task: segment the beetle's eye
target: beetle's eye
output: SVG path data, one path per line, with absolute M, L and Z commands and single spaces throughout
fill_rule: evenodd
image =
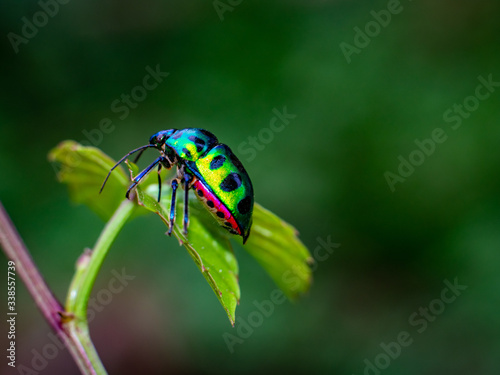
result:
M 165 142 L 165 138 L 164 135 L 160 134 L 156 135 L 153 135 L 150 139 L 150 144 L 153 145 L 157 146 L 162 144 Z

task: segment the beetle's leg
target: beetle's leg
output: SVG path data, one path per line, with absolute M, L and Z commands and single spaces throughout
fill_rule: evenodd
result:
M 175 217 L 176 196 L 176 191 L 178 187 L 178 183 L 177 179 L 173 179 L 171 184 L 172 188 L 172 197 L 171 201 L 170 218 L 170 223 L 169 230 L 167 234 L 170 236 L 174 225 Z
M 184 201 L 184 233 L 187 237 L 187 231 L 189 218 L 188 214 L 189 194 L 189 186 L 193 178 L 190 174 L 186 173 L 184 173 L 184 188 L 185 192 Z
M 129 198 L 130 191 L 136 186 L 140 183 L 140 182 L 155 166 L 161 162 L 163 157 L 159 157 L 151 164 L 138 174 L 133 180 L 133 182 L 128 189 L 126 193 L 126 198 Z
M 158 202 L 160 202 L 161 194 L 161 179 L 160 172 L 162 167 L 166 168 L 164 169 L 169 169 L 173 166 L 167 157 L 162 157 L 159 165 L 158 166 L 158 181 L 159 187 L 158 198 Z
M 160 174 L 162 166 L 162 163 L 159 163 L 158 166 L 158 172 L 157 170 L 158 176 L 158 202 L 160 202 L 161 193 L 161 189 L 162 185 L 161 182 L 161 178 Z

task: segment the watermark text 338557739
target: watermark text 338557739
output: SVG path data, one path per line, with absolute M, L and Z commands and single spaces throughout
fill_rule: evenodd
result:
M 15 272 L 16 270 L 14 261 L 8 261 L 7 299 L 7 313 L 8 333 L 7 331 L 8 346 L 7 353 L 8 365 L 15 368 L 16 356 L 16 340 L 15 342 L 16 334 L 16 318 L 17 314 L 16 309 L 16 285 Z

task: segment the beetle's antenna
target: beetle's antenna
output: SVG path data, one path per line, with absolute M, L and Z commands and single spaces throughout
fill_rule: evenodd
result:
M 139 155 L 139 157 L 146 148 L 155 147 L 155 145 L 149 144 L 140 147 L 131 151 L 125 155 L 111 168 L 106 177 L 103 183 L 99 192 L 100 193 L 101 193 L 112 171 L 128 157 L 136 152 L 141 151 Z M 137 156 L 136 160 L 136 162 L 138 158 Z
M 146 148 L 145 146 L 137 155 L 134 160 L 133 163 L 136 164 Z

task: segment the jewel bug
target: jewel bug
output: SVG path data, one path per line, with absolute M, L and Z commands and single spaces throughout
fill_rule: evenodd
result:
M 151 136 L 148 144 L 132 150 L 119 160 L 110 170 L 101 187 L 102 191 L 112 171 L 128 157 L 133 154 L 138 152 L 134 162 L 138 161 L 144 151 L 148 148 L 155 148 L 160 151 L 160 156 L 133 178 L 132 183 L 125 194 L 128 199 L 131 191 L 137 186 L 145 176 L 157 166 L 159 187 L 158 196 L 159 202 L 161 194 L 161 183 L 160 172 L 162 168 L 170 169 L 175 165 L 178 172 L 171 182 L 172 192 L 168 236 L 172 231 L 175 219 L 175 205 L 178 186 L 182 186 L 185 192 L 184 199 L 184 234 L 187 235 L 188 221 L 188 196 L 190 188 L 194 190 L 196 196 L 222 227 L 234 234 L 242 236 L 244 244 L 249 236 L 252 220 L 252 216 L 254 201 L 254 194 L 251 181 L 244 167 L 228 146 L 219 142 L 216 136 L 206 130 L 197 128 L 188 128 L 180 130 L 176 129 L 163 130 Z

